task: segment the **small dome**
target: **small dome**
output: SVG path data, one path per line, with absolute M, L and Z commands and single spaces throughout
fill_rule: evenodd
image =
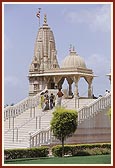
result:
M 80 56 L 77 54 L 76 53 L 73 48 L 73 51 L 70 51 L 70 54 L 63 60 L 62 65 L 61 67 L 64 68 L 73 68 L 71 69 L 76 68 L 82 68 L 86 69 L 86 65 L 84 59 Z

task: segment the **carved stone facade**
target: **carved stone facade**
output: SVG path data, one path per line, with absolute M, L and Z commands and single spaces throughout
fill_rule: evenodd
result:
M 45 89 L 53 89 L 57 88 L 62 87 L 65 77 L 68 83 L 69 89 L 69 95 L 73 94 L 72 93 L 72 84 L 75 83 L 75 87 L 74 94 L 76 96 L 78 96 L 78 85 L 79 79 L 83 77 L 86 81 L 88 84 L 88 97 L 92 97 L 92 81 L 94 77 L 93 72 L 92 70 L 87 68 L 85 63 L 82 57 L 81 57 L 76 53 L 74 48 L 70 50 L 70 52 L 68 56 L 63 60 L 63 63 L 61 67 L 59 66 L 57 58 L 57 54 L 54 36 L 52 31 L 48 25 L 46 15 L 44 17 L 44 21 L 43 26 L 39 28 L 35 44 L 34 53 L 33 59 L 29 69 L 29 76 L 28 74 L 29 82 L 29 95 L 34 95 Z

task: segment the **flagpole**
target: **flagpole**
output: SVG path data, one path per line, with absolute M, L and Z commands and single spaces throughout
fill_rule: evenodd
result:
M 40 17 L 39 19 L 39 28 L 40 26 Z
M 39 18 L 39 28 L 40 26 L 40 16 Z M 39 15 L 40 13 L 41 8 L 37 8 L 39 9 Z
M 38 17 L 39 21 L 39 28 L 40 26 L 40 12 L 41 8 L 38 8 L 38 11 L 36 15 Z

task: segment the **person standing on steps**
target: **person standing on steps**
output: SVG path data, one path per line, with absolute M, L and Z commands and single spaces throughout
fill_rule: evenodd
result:
M 57 95 L 57 106 L 61 106 L 62 98 L 64 94 L 63 93 L 61 90 L 61 88 L 59 88 Z
M 50 99 L 50 109 L 52 109 L 55 105 L 55 96 L 52 92 L 49 99 Z
M 41 107 L 43 110 L 44 104 L 44 93 L 43 91 L 40 95 L 40 101 Z
M 48 90 L 46 90 L 44 96 L 44 104 L 43 111 L 48 110 L 49 110 L 49 99 Z

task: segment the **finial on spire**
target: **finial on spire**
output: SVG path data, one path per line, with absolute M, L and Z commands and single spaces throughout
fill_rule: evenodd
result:
M 70 49 L 69 52 L 70 50 L 70 55 L 72 55 L 76 53 L 75 48 L 74 46 L 70 45 Z
M 72 44 L 70 44 L 69 52 L 71 52 L 72 46 Z
M 48 23 L 47 22 L 47 17 L 45 13 L 44 15 L 44 24 Z
M 75 51 L 75 47 L 73 45 L 73 51 Z

